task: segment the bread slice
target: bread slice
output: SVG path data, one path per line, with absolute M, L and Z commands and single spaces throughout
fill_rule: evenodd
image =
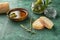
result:
M 46 28 L 51 29 L 52 29 L 53 25 L 54 25 L 52 21 L 46 17 L 44 16 L 42 16 L 39 18 L 40 20 Z
M 7 13 L 9 10 L 9 3 L 7 2 L 4 2 L 0 3 L 0 14 L 5 13 Z
M 40 22 L 40 19 L 36 19 L 38 20 L 34 21 L 32 25 L 34 29 L 35 29 L 39 30 L 44 28 L 43 24 Z

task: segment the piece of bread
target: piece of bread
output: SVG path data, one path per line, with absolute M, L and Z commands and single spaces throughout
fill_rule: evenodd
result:
M 40 22 L 40 19 L 37 19 L 37 20 L 33 22 L 32 27 L 35 29 L 39 30 L 44 28 L 43 24 Z
M 4 3 L 0 3 L 0 14 L 5 13 L 7 13 L 9 10 L 9 3 L 7 2 L 2 2 Z
M 42 16 L 39 18 L 40 20 L 46 28 L 51 29 L 52 29 L 53 25 L 54 25 L 52 21 L 46 17 Z

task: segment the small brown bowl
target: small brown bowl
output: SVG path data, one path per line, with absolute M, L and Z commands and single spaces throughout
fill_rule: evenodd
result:
M 20 8 L 17 8 L 13 9 L 9 11 L 8 11 L 7 15 L 9 18 L 10 19 L 14 21 L 21 21 L 25 20 L 28 16 L 28 13 L 26 9 Z M 11 12 L 14 12 L 12 11 L 17 11 L 21 12 L 21 11 L 25 12 L 25 15 L 23 16 L 18 15 L 21 16 L 19 18 L 15 18 L 15 19 L 10 17 Z M 21 14 L 20 12 L 19 14 Z

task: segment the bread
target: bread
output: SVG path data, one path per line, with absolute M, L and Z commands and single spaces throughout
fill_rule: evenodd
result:
M 39 29 L 43 29 L 45 27 L 49 29 L 53 29 L 52 28 L 54 25 L 52 21 L 46 17 L 45 16 L 41 16 L 40 18 L 33 22 L 32 26 L 34 27 L 32 28 L 39 30 Z
M 5 3 L 0 3 L 0 14 L 5 13 L 7 13 L 9 10 L 9 3 L 7 2 L 3 2 Z
M 51 29 L 52 29 L 53 25 L 54 25 L 52 21 L 46 17 L 42 16 L 39 18 L 40 20 L 46 28 Z
M 38 20 L 34 21 L 32 25 L 34 29 L 35 29 L 39 30 L 44 28 L 42 22 L 41 24 L 40 19 L 36 19 Z

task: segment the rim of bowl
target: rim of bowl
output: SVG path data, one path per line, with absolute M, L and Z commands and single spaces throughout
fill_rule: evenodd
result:
M 15 11 L 23 11 L 27 14 L 24 16 L 19 18 L 23 18 L 27 16 L 28 16 L 28 11 L 26 9 L 22 8 L 15 8 L 13 9 L 12 9 L 7 12 L 7 16 L 9 17 L 10 12 Z

